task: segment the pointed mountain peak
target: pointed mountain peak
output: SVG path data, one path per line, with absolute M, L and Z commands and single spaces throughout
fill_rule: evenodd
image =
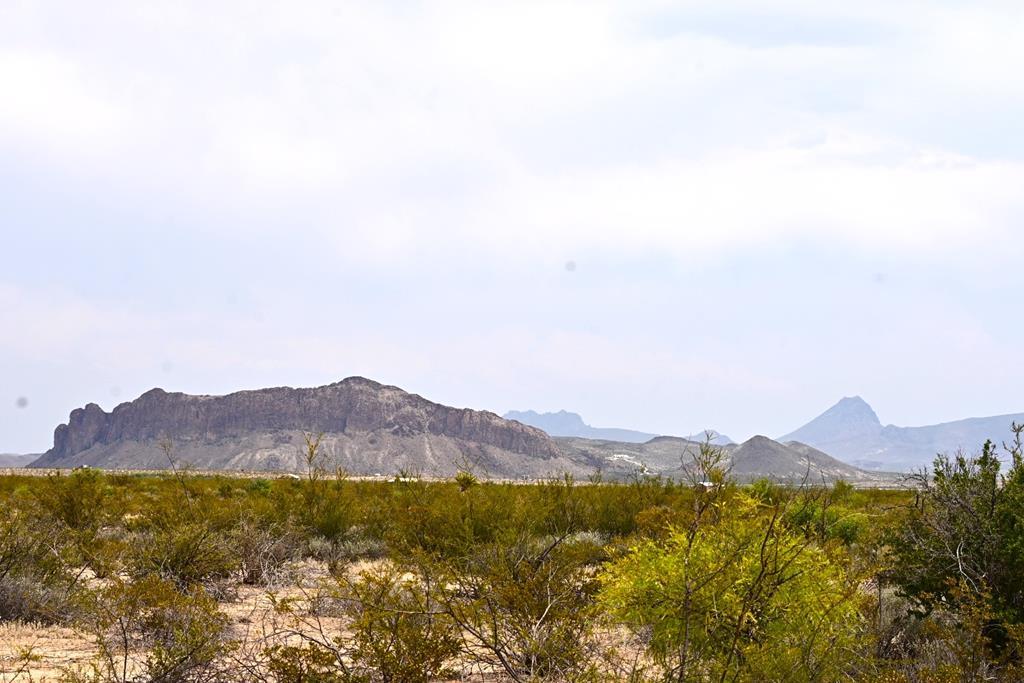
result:
M 821 416 L 828 415 L 858 416 L 868 421 L 876 423 L 880 426 L 882 426 L 875 412 L 865 400 L 859 396 L 854 396 L 843 398 Z
M 823 413 L 795 431 L 779 438 L 779 442 L 796 441 L 811 445 L 816 445 L 849 438 L 874 435 L 881 431 L 882 424 L 871 406 L 859 396 L 843 398 Z

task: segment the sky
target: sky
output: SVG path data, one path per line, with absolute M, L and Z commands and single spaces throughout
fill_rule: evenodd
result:
M 207 395 L 268 386 L 317 386 L 359 374 L 458 407 L 576 411 L 591 424 L 681 435 L 712 427 L 734 438 L 788 433 L 847 395 L 863 395 L 885 423 L 912 425 L 1024 411 L 1021 313 L 1024 206 L 1024 5 L 1018 2 L 734 2 L 387 2 L 3 1 L 0 10 L 0 452 L 42 452 L 71 410 L 92 401 L 108 410 L 154 387 Z

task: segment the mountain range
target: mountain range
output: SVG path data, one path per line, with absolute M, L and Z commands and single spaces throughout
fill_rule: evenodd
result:
M 525 411 L 507 411 L 502 418 L 512 420 L 541 429 L 551 436 L 577 437 L 634 443 L 643 443 L 659 435 L 629 429 L 593 427 L 585 423 L 579 414 L 565 411 L 539 413 L 532 410 Z
M 748 481 L 764 478 L 793 483 L 806 480 L 812 483 L 842 479 L 852 483 L 880 485 L 897 481 L 897 476 L 891 473 L 869 472 L 840 461 L 805 444 L 794 442 L 781 443 L 764 436 L 754 436 L 743 443 L 721 446 L 731 476 L 740 481 Z M 575 453 L 599 461 L 630 466 L 632 470 L 677 479 L 689 479 L 692 456 L 700 447 L 700 443 L 679 437 L 661 436 L 644 443 L 630 443 L 596 440 L 573 437 L 557 437 L 555 440 L 563 451 Z
M 969 455 L 979 452 L 983 443 L 990 438 L 997 444 L 1010 440 L 1012 422 L 1024 423 L 1024 413 L 967 419 L 919 427 L 884 426 L 870 405 L 859 396 L 844 398 L 804 426 L 779 438 L 780 441 L 797 441 L 811 445 L 847 462 L 863 468 L 875 470 L 904 471 L 928 466 L 938 453 L 952 454 L 961 450 Z
M 628 429 L 599 427 L 593 427 L 586 423 L 579 414 L 565 411 L 539 413 L 532 410 L 506 412 L 503 417 L 536 427 L 555 437 L 576 437 L 632 443 L 643 443 L 661 435 Z M 719 445 L 733 444 L 732 440 L 714 430 L 708 430 L 683 437 L 690 441 L 702 441 L 709 435 L 712 444 Z
M 38 458 L 38 454 L 23 455 L 19 454 L 0 454 L 0 468 L 18 468 L 25 467 Z
M 555 437 L 535 427 L 488 412 L 444 406 L 400 389 L 357 376 L 323 387 L 294 389 L 286 387 L 242 391 L 222 396 L 197 396 L 154 389 L 107 412 L 94 403 L 72 411 L 68 423 L 56 427 L 53 447 L 32 463 L 33 467 L 66 468 L 84 465 L 117 469 L 165 468 L 174 462 L 205 470 L 302 471 L 304 438 L 309 434 L 321 434 L 325 465 L 357 475 L 394 475 L 403 471 L 446 477 L 465 467 L 486 478 L 527 479 L 563 474 L 586 476 L 599 472 L 611 479 L 625 478 L 638 472 L 676 477 L 687 475 L 688 454 L 700 445 L 683 438 L 658 436 L 641 443 L 576 436 Z M 735 477 L 743 480 L 766 476 L 784 480 L 841 478 L 866 483 L 886 480 L 886 476 L 860 470 L 801 443 L 780 443 L 762 436 L 723 447 Z

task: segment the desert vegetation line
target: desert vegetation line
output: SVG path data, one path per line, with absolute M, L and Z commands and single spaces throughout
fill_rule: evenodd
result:
M 1019 426 L 1016 441 L 998 449 L 988 442 L 977 456 L 941 456 L 902 490 L 855 489 L 847 484 L 785 486 L 762 480 L 743 487 L 731 481 L 723 452 L 707 443 L 690 454 L 689 482 L 640 476 L 624 483 L 578 482 L 564 476 L 527 485 L 481 481 L 468 469 L 448 481 L 426 481 L 407 474 L 389 481 L 357 480 L 324 469 L 316 435 L 306 438 L 305 475 L 297 479 L 201 475 L 178 468 L 158 474 L 79 472 L 0 476 L 0 628 L 23 635 L 0 642 L 0 680 L 314 682 L 471 680 L 550 681 L 1020 681 L 1024 615 L 1024 467 Z M 61 658 L 46 650 L 48 628 L 77 637 L 79 656 Z

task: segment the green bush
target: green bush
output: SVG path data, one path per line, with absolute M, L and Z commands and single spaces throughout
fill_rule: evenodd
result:
M 115 580 L 87 598 L 84 605 L 85 621 L 99 652 L 88 667 L 67 672 L 64 681 L 98 683 L 140 681 L 196 681 L 213 680 L 218 662 L 232 648 L 226 637 L 226 618 L 218 611 L 216 602 L 198 586 L 183 594 L 173 582 L 149 575 L 134 582 Z
M 73 596 L 77 577 L 66 570 L 60 548 L 62 537 L 59 529 L 43 520 L 31 519 L 29 514 L 20 510 L 12 510 L 0 517 L 0 621 L 15 620 L 50 623 L 69 620 L 73 615 Z
M 426 683 L 445 675 L 445 664 L 461 650 L 454 623 L 449 614 L 442 610 L 431 594 L 432 586 L 421 577 L 416 577 L 389 565 L 378 570 L 362 572 L 357 580 L 348 584 L 352 639 L 352 660 L 357 671 L 370 680 L 392 683 Z
M 915 505 L 909 508 L 885 537 L 895 559 L 888 575 L 901 591 L 925 609 L 955 602 L 951 587 L 965 580 L 979 591 L 988 590 L 1001 619 L 1013 624 L 1024 623 L 1024 511 L 1024 462 L 1019 441 L 1010 451 L 1011 466 L 1005 477 L 1000 474 L 1001 464 L 991 443 L 986 443 L 979 458 L 938 456 L 931 473 L 917 478 L 919 488 Z
M 226 537 L 203 524 L 195 523 L 187 523 L 176 526 L 153 530 L 139 535 L 133 547 L 132 568 L 133 577 L 142 578 L 154 575 L 171 581 L 181 590 L 187 590 L 193 586 L 227 578 L 239 568 L 239 559 L 232 551 L 231 544 Z
M 836 680 L 848 666 L 864 624 L 856 583 L 848 577 L 842 564 L 802 535 L 790 532 L 782 521 L 783 511 L 777 507 L 765 509 L 750 497 L 734 496 L 713 517 L 707 516 L 689 528 L 673 531 L 664 542 L 642 541 L 623 557 L 610 563 L 601 576 L 600 604 L 615 619 L 634 628 L 648 631 L 650 652 L 674 680 Z
M 584 561 L 561 543 L 565 537 L 558 537 L 542 548 L 526 537 L 476 548 L 467 558 L 446 564 L 439 580 L 441 599 L 447 611 L 467 639 L 464 652 L 484 665 L 502 670 L 515 681 L 574 676 L 587 667 L 587 642 L 594 624 L 591 609 L 594 583 Z
M 266 668 L 273 683 L 347 683 L 353 680 L 352 675 L 346 670 L 340 668 L 337 654 L 330 648 L 315 642 L 308 642 L 302 645 L 275 645 L 267 649 L 266 654 L 267 659 Z

